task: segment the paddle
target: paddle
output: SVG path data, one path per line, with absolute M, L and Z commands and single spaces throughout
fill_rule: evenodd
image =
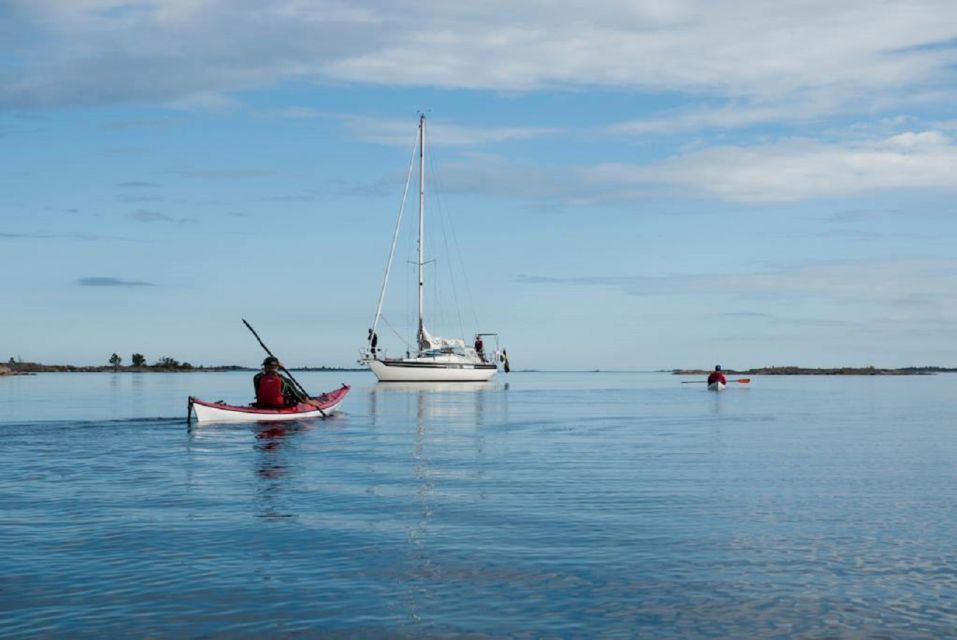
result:
M 308 393 L 303 387 L 280 362 L 279 367 L 289 378 L 298 389 L 306 398 L 303 402 L 312 406 L 319 410 L 320 414 L 324 417 L 327 415 L 320 406 L 313 401 Z M 268 355 L 275 358 L 275 356 L 263 342 L 256 331 L 253 328 L 245 319 L 241 320 L 252 333 Z
M 744 378 L 740 379 L 727 380 L 729 382 L 734 382 L 739 383 L 746 384 L 751 382 L 751 378 Z M 703 381 L 697 380 L 699 381 L 682 381 L 681 384 L 695 384 L 693 383 L 707 384 L 707 381 Z

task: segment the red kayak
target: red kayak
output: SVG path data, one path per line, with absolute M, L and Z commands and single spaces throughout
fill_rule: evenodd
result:
M 277 409 L 265 409 L 250 405 L 239 406 L 226 404 L 222 402 L 209 402 L 190 396 L 188 400 L 188 418 L 195 414 L 197 423 L 273 421 L 292 420 L 317 417 L 324 417 L 336 411 L 351 387 L 344 383 L 339 389 L 311 397 L 312 403 L 302 402 L 294 406 Z

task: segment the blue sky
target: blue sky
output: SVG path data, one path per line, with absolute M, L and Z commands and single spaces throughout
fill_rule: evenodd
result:
M 429 309 L 433 333 L 449 336 L 497 330 L 516 368 L 646 369 L 684 367 L 957 365 L 957 4 L 950 2 L 791 2 L 770 11 L 760 2 L 444 2 L 7 0 L 0 10 L 0 359 L 97 364 L 135 352 L 203 364 L 258 364 L 262 353 L 239 319 L 247 318 L 288 365 L 352 365 L 371 323 L 421 109 L 429 114 L 430 160 Z M 409 338 L 410 258 L 397 260 L 380 340 L 395 354 Z

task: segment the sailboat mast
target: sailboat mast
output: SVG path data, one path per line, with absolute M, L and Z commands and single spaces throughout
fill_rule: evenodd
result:
M 425 263 L 424 254 L 424 206 L 425 190 L 424 167 L 425 145 L 425 116 L 421 113 L 419 127 L 419 215 L 418 238 L 418 330 L 419 348 L 423 349 L 424 337 L 424 267 Z

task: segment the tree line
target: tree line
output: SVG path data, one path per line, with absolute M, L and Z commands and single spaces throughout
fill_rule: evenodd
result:
M 165 356 L 160 358 L 153 364 L 147 365 L 145 355 L 138 353 L 131 354 L 131 367 L 138 368 L 148 368 L 168 370 L 187 370 L 195 368 L 188 362 L 180 362 L 171 357 Z M 123 358 L 116 353 L 113 353 L 108 360 L 109 364 L 117 371 L 122 365 Z

